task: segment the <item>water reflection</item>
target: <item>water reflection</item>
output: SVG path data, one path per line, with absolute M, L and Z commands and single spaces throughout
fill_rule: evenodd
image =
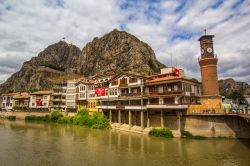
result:
M 250 157 L 249 140 L 229 140 L 225 139 L 219 140 L 212 139 L 206 140 L 192 140 L 170 139 L 158 138 L 132 133 L 108 130 L 95 130 L 79 126 L 53 124 L 45 123 L 26 123 L 22 121 L 11 122 L 0 119 L 0 166 L 11 165 L 70 165 L 100 165 L 104 166 L 117 165 L 195 165 L 249 165 L 250 162 L 249 155 Z

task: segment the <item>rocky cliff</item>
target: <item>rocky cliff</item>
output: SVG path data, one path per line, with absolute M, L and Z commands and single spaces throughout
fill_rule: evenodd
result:
M 92 42 L 90 42 L 81 50 L 75 46 L 62 41 L 49 46 L 43 51 L 39 53 L 37 57 L 33 57 L 30 61 L 25 62 L 20 70 L 12 75 L 7 81 L 0 86 L 0 92 L 17 91 L 27 90 L 31 88 L 48 89 L 52 87 L 54 78 L 65 76 L 69 76 L 73 74 L 83 76 L 92 76 L 98 74 L 102 74 L 106 72 L 113 72 L 128 71 L 134 73 L 145 75 L 156 73 L 158 73 L 164 65 L 159 62 L 150 46 L 129 33 L 122 31 L 118 31 L 116 29 L 100 38 L 94 38 Z
M 242 92 L 244 94 L 250 94 L 250 85 L 246 84 L 248 83 L 242 82 L 238 82 L 233 79 L 229 78 L 231 79 L 219 80 L 219 86 L 220 94 L 224 96 L 228 96 L 229 95 L 233 92 L 237 91 L 238 92 Z

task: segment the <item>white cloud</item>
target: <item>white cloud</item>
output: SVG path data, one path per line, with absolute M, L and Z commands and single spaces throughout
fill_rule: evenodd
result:
M 41 0 L 31 1 L 27 0 L 13 1 L 5 1 L 0 2 L 0 81 L 6 80 L 8 76 L 18 70 L 21 66 L 23 62 L 28 60 L 49 45 L 58 41 L 66 36 L 66 41 L 71 42 L 81 48 L 95 37 L 99 37 L 115 28 L 119 28 L 123 23 L 125 30 L 136 36 L 141 40 L 147 42 L 154 50 L 158 59 L 166 65 L 171 65 L 171 59 L 170 54 L 173 54 L 173 64 L 184 68 L 188 77 L 200 78 L 200 73 L 197 59 L 200 54 L 199 44 L 197 40 L 202 33 L 204 28 L 208 28 L 208 33 L 215 35 L 215 51 L 218 55 L 219 59 L 219 78 L 233 77 L 239 80 L 250 82 L 249 72 L 250 46 L 250 42 L 248 38 L 250 35 L 250 1 L 245 1 L 234 9 L 233 7 L 238 1 L 234 0 L 226 1 L 220 4 L 216 0 L 198 1 L 145 1 L 141 0 L 135 1 L 127 0 L 63 0 L 59 1 L 47 0 Z

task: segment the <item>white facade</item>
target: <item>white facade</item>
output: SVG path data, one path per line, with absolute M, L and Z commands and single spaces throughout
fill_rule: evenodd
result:
M 45 109 L 49 109 L 50 105 L 51 94 L 32 94 L 31 92 L 30 97 L 29 107 L 32 109 L 40 109 L 38 108 Z
M 76 106 L 76 81 L 74 80 L 71 80 L 67 81 L 66 99 L 66 109 L 69 110 L 74 110 L 75 112 Z
M 2 98 L 2 102 L 1 106 L 2 104 L 2 109 L 5 110 L 13 110 L 13 105 L 14 101 L 13 98 L 14 94 L 12 95 L 3 95 Z

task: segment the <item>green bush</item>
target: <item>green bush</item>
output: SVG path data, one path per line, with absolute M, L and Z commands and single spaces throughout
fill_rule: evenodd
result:
M 75 117 L 69 116 L 63 116 L 65 117 L 60 117 L 57 121 L 58 123 L 63 124 L 73 124 L 73 118 Z
M 202 140 L 206 139 L 206 137 L 197 135 L 198 136 L 191 135 L 193 134 L 188 131 L 183 130 L 182 132 L 182 136 L 183 138 L 192 139 Z
M 98 129 L 106 129 L 110 128 L 110 124 L 108 119 L 100 113 L 95 113 L 91 118 L 92 123 L 91 124 L 91 128 Z
M 52 122 L 57 122 L 57 121 L 61 116 L 62 118 L 62 115 L 60 111 L 59 110 L 55 110 L 51 112 L 51 117 L 50 118 Z
M 50 116 L 51 115 L 39 116 L 31 115 L 29 116 L 25 116 L 25 121 L 39 121 L 50 122 L 51 121 Z
M 77 111 L 77 115 L 73 116 L 65 116 L 63 117 L 60 111 L 56 110 L 51 112 L 51 115 L 41 116 L 36 116 L 32 115 L 30 116 L 26 116 L 25 119 L 27 121 L 37 121 L 56 122 L 62 124 L 70 124 L 83 126 L 87 126 L 94 129 L 109 129 L 110 127 L 109 120 L 104 116 L 100 113 L 94 113 L 93 115 L 89 115 L 88 110 L 84 109 Z
M 153 128 L 154 129 L 150 130 L 149 135 L 151 135 L 157 137 L 174 138 L 173 137 L 172 131 L 166 128 L 159 129 Z
M 77 114 L 77 115 L 82 116 L 89 116 L 89 113 L 87 109 L 82 109 L 78 111 Z
M 11 121 L 15 121 L 16 120 L 16 116 L 12 115 L 10 115 L 6 117 L 7 119 Z

